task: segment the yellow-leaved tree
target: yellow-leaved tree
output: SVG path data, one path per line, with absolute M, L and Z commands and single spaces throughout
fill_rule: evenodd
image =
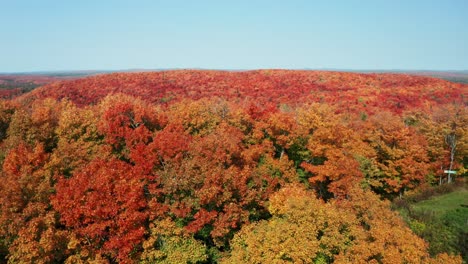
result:
M 319 199 L 315 198 L 315 194 L 306 190 L 301 185 L 290 185 L 283 188 L 271 197 L 269 208 L 273 218 L 244 226 L 232 241 L 230 255 L 223 259 L 221 263 L 390 263 L 461 263 L 461 258 L 452 256 L 446 254 L 431 258 L 428 253 L 426 243 L 414 234 L 410 230 L 396 213 L 390 210 L 389 204 L 380 200 L 378 196 L 357 186 L 351 189 L 346 199 L 332 200 L 326 203 Z

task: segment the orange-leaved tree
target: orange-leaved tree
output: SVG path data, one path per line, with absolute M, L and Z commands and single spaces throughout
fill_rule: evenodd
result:
M 398 194 L 402 195 L 407 190 L 412 189 L 425 182 L 429 167 L 427 153 L 427 142 L 423 136 L 416 131 L 416 129 L 405 124 L 401 118 L 385 111 L 369 118 L 362 128 L 364 140 L 375 150 L 376 156 L 372 161 L 372 168 L 378 168 L 377 172 L 367 174 L 367 181 L 374 191 L 380 194 L 394 195 Z
M 9 252 L 5 259 L 12 263 L 47 263 L 63 261 L 67 251 L 66 245 L 68 238 L 68 231 L 61 230 L 56 213 L 50 206 L 49 199 L 54 190 L 53 188 L 54 180 L 46 166 L 50 156 L 45 151 L 44 146 L 40 143 L 34 146 L 19 142 L 16 147 L 9 151 L 3 164 L 0 185 L 0 240 Z
M 141 246 L 146 230 L 146 223 L 148 218 L 147 203 L 144 190 L 148 188 L 149 181 L 147 175 L 143 175 L 133 169 L 128 163 L 112 158 L 105 160 L 97 158 L 77 172 L 70 178 L 60 178 L 56 187 L 57 191 L 51 200 L 53 206 L 60 214 L 60 220 L 72 234 L 72 240 L 68 246 L 72 253 L 71 259 L 81 259 L 85 261 L 98 257 L 102 254 L 110 259 L 116 259 L 123 263 L 131 263 L 137 256 L 132 255 L 135 249 Z

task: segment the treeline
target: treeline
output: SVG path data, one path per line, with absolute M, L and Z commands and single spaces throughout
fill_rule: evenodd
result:
M 116 73 L 104 75 L 100 75 L 68 81 L 56 82 L 46 85 L 30 93 L 28 97 L 35 98 L 46 98 L 50 97 L 58 99 L 66 98 L 81 106 L 97 103 L 109 94 L 120 93 L 131 95 L 152 103 L 168 105 L 186 98 L 197 100 L 202 98 L 219 97 L 242 104 L 254 102 L 258 105 L 275 108 L 282 105 L 296 108 L 303 104 L 318 103 L 325 103 L 335 106 L 339 112 L 361 113 L 365 115 L 377 113 L 383 109 L 390 112 L 399 114 L 415 108 L 426 108 L 443 104 L 465 104 L 467 96 L 467 85 L 455 83 L 429 77 L 398 74 L 368 74 L 337 72 L 277 70 L 264 70 L 240 72 L 218 71 L 179 70 L 173 71 L 135 73 Z

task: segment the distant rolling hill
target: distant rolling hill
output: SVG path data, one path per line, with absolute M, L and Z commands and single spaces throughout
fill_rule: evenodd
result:
M 22 100 L 49 97 L 60 99 L 66 98 L 80 105 L 94 104 L 98 102 L 109 94 L 120 93 L 128 94 L 150 102 L 166 105 L 185 98 L 196 99 L 211 97 L 218 97 L 246 104 L 252 103 L 261 106 L 272 105 L 276 107 L 282 105 L 293 106 L 305 103 L 322 102 L 339 106 L 342 111 L 365 112 L 373 112 L 377 109 L 385 108 L 397 113 L 418 107 L 451 102 L 465 105 L 467 96 L 468 86 L 430 77 L 404 74 L 386 73 L 358 73 L 327 71 L 293 70 L 218 71 L 210 70 L 173 70 L 169 71 L 104 74 L 49 83 L 21 97 Z
M 443 79 L 454 82 L 468 84 L 468 71 L 418 71 L 414 72 L 409 72 L 409 74 L 419 75 L 435 77 L 438 78 Z
M 89 74 L 84 74 L 70 73 L 62 74 L 56 73 L 44 74 L 36 73 L 32 74 L 28 73 L 14 73 L 12 74 L 0 74 L 0 98 L 12 98 L 18 96 L 22 94 L 30 91 L 40 86 L 57 81 L 64 80 L 69 80 L 89 76 Z

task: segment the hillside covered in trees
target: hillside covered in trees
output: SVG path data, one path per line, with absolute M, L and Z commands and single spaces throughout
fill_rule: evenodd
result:
M 240 72 L 182 70 L 140 73 L 115 73 L 49 83 L 14 99 L 0 101 L 0 258 L 10 263 L 371 263 L 463 263 L 459 252 L 429 251 L 429 245 L 408 227 L 397 212 L 391 210 L 390 201 L 435 186 L 465 181 L 468 164 L 468 85 L 428 77 L 397 74 L 371 74 L 313 71 L 266 70 Z M 445 170 L 457 171 L 446 175 Z
M 11 74 L 0 73 L 0 99 L 11 99 L 18 96 L 31 91 L 40 86 L 57 81 L 75 79 L 80 77 L 84 77 L 86 73 L 82 74 L 78 73 L 71 72 L 69 73 L 32 74 L 26 73 L 16 73 L 18 74 L 10 73 Z

